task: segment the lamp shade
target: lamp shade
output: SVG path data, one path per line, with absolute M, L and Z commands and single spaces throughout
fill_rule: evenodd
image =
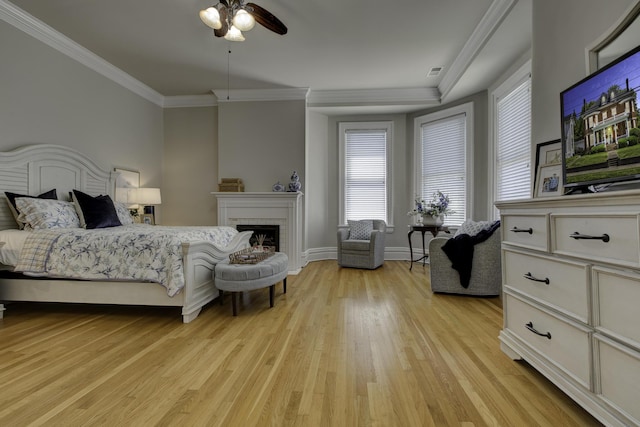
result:
M 245 39 L 241 31 L 233 25 L 232 25 L 227 32 L 224 37 L 226 40 L 233 41 L 244 41 Z
M 243 31 L 247 31 L 251 30 L 254 26 L 256 21 L 253 16 L 243 9 L 239 9 L 236 13 L 233 19 L 233 24 L 238 30 Z
M 208 8 L 200 11 L 199 15 L 203 23 L 204 23 L 208 26 L 213 29 L 220 29 L 222 26 L 219 13 L 217 9 L 213 7 Z
M 161 194 L 159 188 L 135 188 L 129 190 L 128 201 L 132 203 L 144 205 L 161 205 Z

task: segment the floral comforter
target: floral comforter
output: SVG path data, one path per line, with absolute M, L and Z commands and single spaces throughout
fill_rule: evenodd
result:
M 175 296 L 184 286 L 184 274 L 182 260 L 182 243 L 201 241 L 211 242 L 219 248 L 224 249 L 238 232 L 234 228 L 222 226 L 210 227 L 171 227 L 134 224 L 125 226 L 92 230 L 78 229 L 58 229 L 34 230 L 27 238 L 15 270 L 29 274 L 78 279 L 119 280 L 127 280 L 157 282 L 166 287 L 169 296 Z

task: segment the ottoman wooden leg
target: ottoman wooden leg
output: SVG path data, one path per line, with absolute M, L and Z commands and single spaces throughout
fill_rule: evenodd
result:
M 219 294 L 220 304 L 221 306 L 224 305 L 223 297 L 224 293 L 222 290 L 219 290 Z
M 237 316 L 237 296 L 238 292 L 232 292 L 231 297 L 232 295 L 232 312 L 233 316 Z
M 274 305 L 274 298 L 275 288 L 275 284 L 269 287 L 269 291 L 270 307 L 273 307 Z
M 283 293 L 285 293 L 286 295 L 287 290 L 286 285 L 287 287 L 287 279 L 286 276 L 283 280 Z

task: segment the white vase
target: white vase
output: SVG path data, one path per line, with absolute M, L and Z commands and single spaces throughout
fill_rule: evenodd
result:
M 424 215 L 422 221 L 423 225 L 432 226 L 438 226 L 443 224 L 443 218 L 442 216 L 432 217 L 434 216 Z

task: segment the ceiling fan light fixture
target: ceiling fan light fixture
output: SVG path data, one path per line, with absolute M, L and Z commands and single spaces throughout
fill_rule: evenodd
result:
M 218 10 L 214 7 L 210 7 L 200 11 L 199 14 L 200 18 L 204 24 L 208 26 L 213 29 L 220 29 L 222 26 Z
M 255 25 L 255 20 L 253 16 L 244 9 L 239 9 L 236 13 L 233 19 L 233 24 L 238 30 L 243 31 L 248 31 L 252 29 Z
M 229 41 L 244 41 L 245 39 L 241 31 L 233 25 L 232 25 L 229 29 L 227 33 L 225 34 L 224 38 Z

